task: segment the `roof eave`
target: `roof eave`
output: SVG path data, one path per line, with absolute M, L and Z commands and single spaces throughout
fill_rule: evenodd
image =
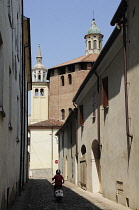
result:
M 123 12 L 126 11 L 127 7 L 127 0 L 122 0 L 120 4 L 119 5 L 119 6 L 116 11 L 110 23 L 111 25 L 112 26 L 113 26 L 117 23 L 119 22 L 119 19 L 120 21 L 123 15 Z
M 93 63 L 96 61 L 82 61 L 84 60 L 77 62 L 69 64 L 67 64 L 60 66 L 56 66 L 48 69 L 47 78 L 48 81 L 50 77 L 50 72 L 51 70 L 63 67 L 71 65 L 73 65 L 81 63 Z

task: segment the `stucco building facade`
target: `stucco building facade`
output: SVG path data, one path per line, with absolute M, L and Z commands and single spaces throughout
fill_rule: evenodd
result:
M 138 143 L 138 139 L 139 135 L 138 130 L 138 115 L 139 111 L 138 104 L 138 74 L 139 70 L 138 49 L 138 39 L 139 31 L 137 28 L 139 17 L 138 18 L 139 4 L 137 0 L 131 1 L 122 0 L 111 22 L 111 25 L 117 25 L 100 54 L 93 67 L 81 85 L 73 100 L 78 109 L 78 119 L 76 125 L 76 131 L 72 130 L 76 138 L 77 158 L 77 167 L 73 169 L 77 175 L 77 181 L 78 185 L 92 192 L 101 192 L 104 197 L 129 207 L 132 209 L 139 209 L 138 199 L 139 197 L 138 188 L 139 183 L 138 176 L 138 162 L 139 158 Z M 66 136 L 64 144 L 71 147 L 64 147 L 60 150 L 60 155 L 64 161 L 69 160 L 68 164 L 68 168 L 70 168 L 70 155 L 66 156 L 62 156 L 68 148 L 69 152 L 74 147 L 70 145 L 70 138 Z M 61 142 L 62 136 L 66 135 L 67 131 L 68 122 L 67 120 L 61 129 L 63 132 L 58 131 L 59 141 Z M 71 170 L 68 171 L 68 176 L 71 177 Z M 71 121 L 71 126 L 76 123 Z
M 27 130 L 27 104 L 28 92 L 31 88 L 31 65 L 30 32 L 30 22 L 29 18 L 23 17 L 23 1 L 14 1 L 0 1 L 0 64 L 1 68 L 0 81 L 0 164 L 0 210 L 8 209 L 13 201 L 16 197 L 21 191 L 28 178 L 28 171 Z
M 61 121 L 52 119 L 48 119 L 48 83 L 46 80 L 47 73 L 47 69 L 45 67 L 42 63 L 42 57 L 40 47 L 40 45 L 38 45 L 38 50 L 36 58 L 36 64 L 32 70 L 32 80 L 31 103 L 31 115 L 29 118 L 29 127 L 28 125 L 30 144 L 29 148 L 30 158 L 30 162 L 29 173 L 30 177 L 39 177 L 48 178 L 52 177 L 55 173 L 55 172 L 58 167 L 58 143 L 57 138 L 55 134 L 59 128 L 60 129 L 63 124 Z
M 58 129 L 60 129 L 63 124 L 62 122 L 56 120 L 52 120 L 48 119 L 50 120 L 43 121 L 29 125 L 30 136 L 31 142 L 29 151 L 31 155 L 30 156 L 30 177 L 53 178 L 52 177 L 55 173 L 55 172 L 58 167 L 58 140 L 54 133 L 56 133 Z

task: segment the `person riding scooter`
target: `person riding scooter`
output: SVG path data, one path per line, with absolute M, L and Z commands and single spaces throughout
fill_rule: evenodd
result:
M 62 183 L 64 183 L 64 179 L 62 175 L 61 176 L 61 172 L 60 169 L 58 169 L 56 170 L 56 174 L 52 179 L 52 181 L 55 180 L 54 190 L 54 194 L 55 196 L 55 191 L 58 189 L 62 188 Z

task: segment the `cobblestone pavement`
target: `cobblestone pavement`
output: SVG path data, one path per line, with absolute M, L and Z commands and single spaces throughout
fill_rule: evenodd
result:
M 50 181 L 46 179 L 30 179 L 28 183 L 26 185 L 24 191 L 23 191 L 21 196 L 17 198 L 17 199 L 13 205 L 10 209 L 11 210 L 87 210 L 98 210 L 102 209 L 107 210 L 129 210 L 129 208 L 125 207 L 122 206 L 102 197 L 99 193 L 94 194 L 83 190 L 81 189 L 77 186 L 66 181 L 63 187 L 64 195 L 63 200 L 59 203 L 56 202 L 54 197 L 53 196 L 53 187 Z

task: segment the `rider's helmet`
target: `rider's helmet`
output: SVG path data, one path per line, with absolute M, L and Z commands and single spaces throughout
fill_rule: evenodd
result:
M 61 173 L 60 169 L 57 169 L 56 172 L 56 174 L 60 174 Z

